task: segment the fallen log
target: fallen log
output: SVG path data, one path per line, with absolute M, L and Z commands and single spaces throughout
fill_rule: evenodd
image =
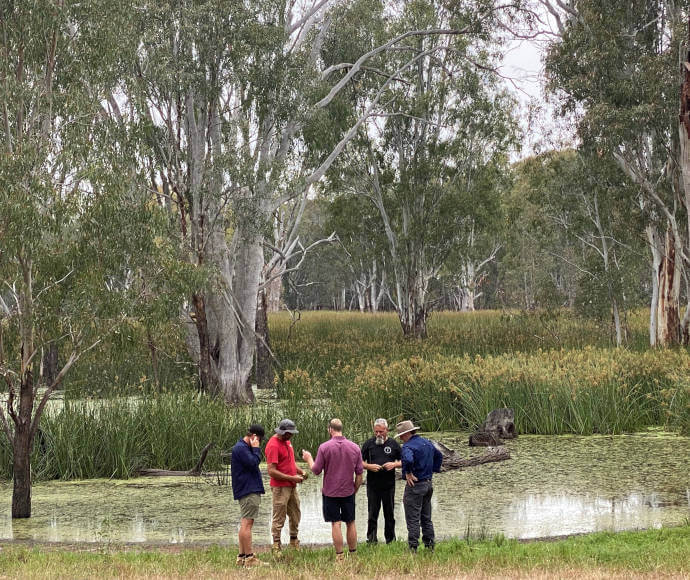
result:
M 143 476 L 152 476 L 156 477 L 161 476 L 199 476 L 202 472 L 202 467 L 211 448 L 214 447 L 215 443 L 211 442 L 204 447 L 202 451 L 199 459 L 195 467 L 187 471 L 155 469 L 143 469 L 138 471 L 136 475 Z
M 441 468 L 441 472 L 447 471 L 453 469 L 460 469 L 487 463 L 501 461 L 510 459 L 510 454 L 507 448 L 502 446 L 491 448 L 483 455 L 464 459 L 458 453 L 439 442 L 431 440 L 435 447 L 441 451 L 443 458 Z

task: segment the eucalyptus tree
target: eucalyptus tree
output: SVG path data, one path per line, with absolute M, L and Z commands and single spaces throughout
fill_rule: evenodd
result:
M 567 252 L 560 253 L 558 247 L 551 250 L 573 273 L 578 281 L 577 289 L 577 304 L 581 311 L 599 315 L 612 321 L 616 346 L 621 346 L 626 339 L 625 314 L 632 298 L 638 294 L 635 283 L 630 280 L 629 273 L 637 273 L 642 249 L 640 245 L 642 216 L 629 211 L 625 203 L 634 193 L 635 189 L 612 158 L 595 154 L 587 155 L 586 151 L 564 150 L 542 154 L 526 161 L 523 170 L 529 184 L 529 195 L 533 203 L 539 204 L 543 218 L 543 227 L 559 229 L 566 239 Z
M 457 240 L 450 252 L 442 271 L 443 277 L 449 284 L 457 309 L 466 312 L 475 311 L 475 302 L 483 295 L 491 266 L 496 264 L 500 252 L 506 243 L 505 208 L 503 200 L 510 188 L 512 174 L 502 156 L 498 156 L 494 161 L 476 169 L 474 178 L 474 186 L 460 193 L 457 199 L 458 206 L 465 208 L 472 208 L 456 233 Z
M 189 314 L 196 330 L 192 345 L 198 359 L 202 388 L 235 404 L 253 399 L 248 381 L 255 349 L 255 325 L 258 289 L 270 282 L 271 273 L 264 268 L 264 247 L 274 224 L 280 223 L 281 247 L 272 248 L 285 260 L 297 244 L 298 226 L 311 184 L 318 181 L 337 153 L 338 134 L 326 159 L 316 159 L 307 148 L 306 130 L 310 123 L 319 124 L 319 111 L 336 97 L 338 90 L 323 100 L 319 50 L 331 24 L 326 0 L 303 5 L 277 0 L 237 3 L 215 0 L 201 1 L 173 0 L 168 2 L 144 3 L 138 20 L 142 41 L 135 54 L 136 68 L 126 87 L 127 97 L 150 122 L 150 136 L 155 152 L 149 162 L 153 183 L 170 201 L 171 217 L 178 221 L 181 258 L 208 273 L 208 282 L 198 285 L 189 299 Z M 289 202 L 295 211 L 282 211 Z
M 427 335 L 427 320 L 430 310 L 429 283 L 436 278 L 451 252 L 470 243 L 487 190 L 485 178 L 492 168 L 506 167 L 506 151 L 515 144 L 515 124 L 511 116 L 512 102 L 500 88 L 492 68 L 494 62 L 492 29 L 497 22 L 483 11 L 485 5 L 448 4 L 430 1 L 396 2 L 389 19 L 389 35 L 394 36 L 410 29 L 454 30 L 468 26 L 474 34 L 409 36 L 379 66 L 397 71 L 387 88 L 385 109 L 370 119 L 339 168 L 338 182 L 344 192 L 369 199 L 377 211 L 385 237 L 391 278 L 391 295 L 405 336 L 422 338 Z
M 342 286 L 351 288 L 361 312 L 367 311 L 378 312 L 388 292 L 385 243 L 385 239 L 380 227 L 380 219 L 375 209 L 368 204 L 363 204 L 355 197 L 341 195 L 330 201 L 327 207 L 328 215 L 327 228 L 337 233 L 339 246 L 347 272 L 340 272 L 340 279 L 348 281 Z
M 97 0 L 40 2 L 29 0 L 16 0 L 0 6 L 0 148 L 0 284 L 0 371 L 6 386 L 0 423 L 12 447 L 13 473 L 12 518 L 31 516 L 31 452 L 45 406 L 70 369 L 130 314 L 141 293 L 141 273 L 149 269 L 155 248 L 150 235 L 158 226 L 144 193 L 135 187 L 140 177 L 132 166 L 126 135 L 102 113 L 102 100 L 113 82 L 114 48 L 127 13 L 127 5 Z M 43 371 L 41 353 L 56 346 L 61 356 L 57 373 L 39 390 Z
M 513 179 L 511 188 L 501 200 L 506 221 L 504 249 L 499 257 L 498 268 L 499 275 L 498 288 L 499 299 L 504 306 L 532 310 L 536 308 L 550 308 L 564 305 L 570 307 L 575 305 L 577 294 L 577 270 L 569 265 L 577 261 L 578 251 L 562 229 L 553 227 L 543 209 L 545 204 L 540 188 L 550 183 L 550 177 L 546 177 L 542 160 L 538 157 L 523 159 L 512 166 Z
M 612 156 L 637 187 L 637 194 L 628 201 L 631 210 L 641 210 L 648 218 L 645 229 L 651 256 L 653 294 L 650 312 L 650 343 L 662 345 L 687 340 L 690 312 L 687 306 L 682 321 L 680 317 L 681 282 L 687 275 L 690 253 L 688 218 L 690 206 L 690 188 L 685 188 L 681 178 L 678 106 L 680 98 L 679 47 L 687 36 L 688 3 L 663 0 L 648 0 L 632 3 L 626 1 L 580 0 L 576 2 L 551 2 L 543 0 L 557 17 L 561 37 L 550 49 L 546 65 L 551 87 L 562 95 L 564 107 L 578 114 L 580 139 L 591 149 Z M 686 301 L 690 301 L 690 293 L 685 290 Z
M 474 29 L 469 24 L 460 29 L 409 29 L 395 37 L 384 38 L 377 47 L 366 28 L 374 20 L 360 17 L 380 13 L 380 3 L 366 2 L 260 0 L 249 3 L 235 3 L 218 0 L 141 2 L 134 14 L 141 39 L 135 55 L 135 71 L 125 88 L 128 99 L 149 122 L 156 153 L 149 162 L 153 182 L 171 201 L 171 215 L 178 221 L 181 255 L 188 263 L 209 272 L 209 282 L 198 286 L 188 300 L 203 389 L 234 404 L 253 399 L 248 382 L 255 346 L 256 301 L 264 262 L 264 244 L 275 214 L 287 202 L 297 203 L 318 182 L 366 120 L 381 108 L 381 99 L 399 69 L 407 70 L 420 59 L 402 46 L 406 39 L 468 34 Z M 346 35 L 362 37 L 370 43 L 354 59 L 324 58 L 328 37 Z M 353 114 L 345 92 L 355 90 L 364 74 L 374 76 L 365 107 Z M 367 66 L 381 55 L 401 47 L 398 69 L 383 71 Z M 283 247 L 293 246 L 301 214 L 297 211 Z

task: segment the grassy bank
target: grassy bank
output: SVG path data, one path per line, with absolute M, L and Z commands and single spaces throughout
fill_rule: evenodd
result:
M 106 577 L 129 578 L 159 577 L 194 578 L 264 577 L 315 578 L 341 577 L 374 578 L 406 577 L 459 578 L 465 577 L 558 578 L 596 578 L 615 577 L 682 578 L 690 575 L 690 526 L 679 528 L 620 533 L 600 533 L 561 540 L 523 543 L 498 537 L 490 540 L 450 541 L 440 543 L 434 553 L 409 554 L 404 543 L 374 546 L 360 545 L 357 556 L 336 567 L 332 548 L 307 548 L 297 553 L 287 551 L 282 561 L 276 561 L 266 551 L 259 556 L 271 566 L 260 570 L 237 570 L 235 566 L 236 549 L 215 546 L 201 549 L 186 549 L 173 553 L 167 550 L 120 549 L 116 546 L 102 546 L 96 551 L 71 551 L 68 546 L 55 549 L 2 545 L 0 553 L 0 575 L 9 578 L 79 578 Z

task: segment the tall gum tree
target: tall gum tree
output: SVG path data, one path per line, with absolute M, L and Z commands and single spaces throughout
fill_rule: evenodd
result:
M 12 518 L 31 517 L 31 453 L 45 406 L 72 366 L 130 314 L 139 290 L 139 274 L 150 266 L 155 252 L 148 233 L 157 229 L 143 192 L 134 187 L 139 177 L 133 170 L 126 147 L 119 145 L 127 140 L 103 114 L 102 101 L 111 83 L 117 32 L 127 13 L 127 4 L 93 1 L 75 2 L 58 0 L 41 3 L 18 0 L 0 5 L 0 185 L 0 372 L 4 380 L 0 424 L 11 445 L 13 461 Z M 54 349 L 61 354 L 51 379 L 43 378 L 42 353 Z
M 542 0 L 556 17 L 561 37 L 550 48 L 547 64 L 550 86 L 561 94 L 566 108 L 579 111 L 579 135 L 591 147 L 612 156 L 638 189 L 638 195 L 628 202 L 649 216 L 644 230 L 648 240 L 653 291 L 650 312 L 650 344 L 662 346 L 676 344 L 688 335 L 690 293 L 685 292 L 686 302 L 685 314 L 680 317 L 681 285 L 689 264 L 690 242 L 687 219 L 690 208 L 690 199 L 681 178 L 679 102 L 682 77 L 679 71 L 679 46 L 687 37 L 688 3 L 659 0 L 636 2 L 589 0 L 568 3 Z
M 254 399 L 248 380 L 253 362 L 258 291 L 263 283 L 264 245 L 274 217 L 282 205 L 306 196 L 368 119 L 381 110 L 381 100 L 397 74 L 421 61 L 417 54 L 407 52 L 406 39 L 474 34 L 476 26 L 464 24 L 459 28 L 413 28 L 369 46 L 353 59 L 324 61 L 322 49 L 329 35 L 349 33 L 368 21 L 346 17 L 350 10 L 377 11 L 380 5 L 369 2 L 314 1 L 300 4 L 277 0 L 237 3 L 215 0 L 139 4 L 137 30 L 141 30 L 141 42 L 132 58 L 136 69 L 125 90 L 128 99 L 138 107 L 141 118 L 148 118 L 156 153 L 149 162 L 153 182 L 170 200 L 171 215 L 179 224 L 181 256 L 191 264 L 209 271 L 210 283 L 197 287 L 190 298 L 190 322 L 196 331 L 191 346 L 198 356 L 202 389 L 233 404 Z M 325 111 L 350 106 L 341 100 L 343 93 L 356 87 L 365 74 L 374 79 L 365 105 L 353 115 L 343 114 L 339 124 L 331 124 Z M 402 56 L 391 70 L 372 69 L 369 64 L 382 54 L 397 50 Z M 312 147 L 315 135 L 331 138 L 319 147 Z M 286 230 L 298 236 L 296 226 Z
M 510 100 L 501 90 L 495 78 L 492 28 L 497 21 L 481 11 L 485 6 L 447 5 L 442 2 L 397 2 L 395 12 L 389 15 L 388 34 L 403 36 L 409 29 L 471 30 L 473 34 L 408 35 L 394 51 L 385 55 L 378 67 L 394 70 L 395 74 L 386 87 L 385 107 L 369 119 L 333 178 L 334 187 L 369 200 L 377 211 L 386 240 L 387 264 L 392 273 L 390 280 L 391 294 L 404 335 L 411 338 L 426 338 L 430 305 L 430 284 L 439 274 L 451 252 L 467 244 L 467 234 L 472 231 L 474 209 L 483 204 L 482 192 L 487 169 L 505 163 L 507 150 L 514 145 L 515 127 L 510 115 Z M 363 110 L 368 104 L 364 97 L 359 105 Z

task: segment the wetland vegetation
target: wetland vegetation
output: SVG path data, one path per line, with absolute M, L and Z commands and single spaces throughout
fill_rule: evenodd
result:
M 220 454 L 238 439 L 250 420 L 272 425 L 287 415 L 299 425 L 299 446 L 314 450 L 325 437 L 324 425 L 332 415 L 343 418 L 350 438 L 360 441 L 369 433 L 373 416 L 412 417 L 426 432 L 463 453 L 481 453 L 466 447 L 466 436 L 494 406 L 513 406 L 520 438 L 509 442 L 512 460 L 444 474 L 437 478 L 436 511 L 440 538 L 445 538 L 435 559 L 410 559 L 399 546 L 382 555 L 365 546 L 357 563 L 349 563 L 353 576 L 388 575 L 399 563 L 403 574 L 494 575 L 507 568 L 525 575 L 570 576 L 662 572 L 672 576 L 687 570 L 677 553 L 688 541 L 688 457 L 690 357 L 684 349 L 651 350 L 644 347 L 644 315 L 640 312 L 637 345 L 624 350 L 609 347 L 606 331 L 565 311 L 545 313 L 478 312 L 471 314 L 437 313 L 431 320 L 432 336 L 423 342 L 400 339 L 394 314 L 305 313 L 296 325 L 286 313 L 270 317 L 275 351 L 282 353 L 274 388 L 259 393 L 258 404 L 232 408 L 195 391 L 193 377 L 159 388 L 144 379 L 110 386 L 100 378 L 109 375 L 105 369 L 89 385 L 79 373 L 42 419 L 42 439 L 34 450 L 34 515 L 28 520 L 11 520 L 8 508 L 0 518 L 0 536 L 12 541 L 102 545 L 95 554 L 77 553 L 70 560 L 44 547 L 33 550 L 5 544 L 0 557 L 25 559 L 22 575 L 31 576 L 48 563 L 65 576 L 78 568 L 83 574 L 164 575 L 174 568 L 182 576 L 198 569 L 211 576 L 229 574 L 238 515 L 228 487 L 219 484 L 224 468 Z M 303 488 L 305 544 L 328 543 L 328 533 L 319 516 L 319 480 L 312 479 Z M 208 441 L 216 442 L 205 467 L 218 473 L 208 478 L 136 479 L 136 472 L 143 467 L 189 470 Z M 309 577 L 317 565 L 329 574 L 330 551 L 316 549 L 277 565 L 285 572 Z M 526 545 L 515 539 L 660 527 L 664 530 Z M 186 546 L 219 545 L 177 554 L 140 552 L 110 553 L 124 544 Z M 10 498 L 10 458 L 7 447 L 0 447 L 3 497 Z M 146 377 L 146 360 L 131 357 L 128 373 Z M 267 521 L 256 525 L 257 546 L 267 539 Z M 660 558 L 649 550 L 656 540 L 660 543 Z M 2 569 L 9 576 L 20 569 L 13 565 Z M 397 514 L 399 533 L 404 533 L 401 513 Z M 363 501 L 357 519 L 365 521 Z
M 508 312 L 438 313 L 430 320 L 431 336 L 424 342 L 402 338 L 395 314 L 305 312 L 295 325 L 286 312 L 275 315 L 270 319 L 274 348 L 281 355 L 275 387 L 259 394 L 259 404 L 231 408 L 194 390 L 194 377 L 159 388 L 144 379 L 151 374 L 145 359 L 129 358 L 126 347 L 117 358 L 113 353 L 123 345 L 121 340 L 105 346 L 113 349 L 112 359 L 100 357 L 91 385 L 78 373 L 67 385 L 61 403 L 41 420 L 42 437 L 33 450 L 34 475 L 38 480 L 104 477 L 128 478 L 144 467 L 182 470 L 191 468 L 205 445 L 214 440 L 217 450 L 230 449 L 250 420 L 270 426 L 286 415 L 298 422 L 302 447 L 315 449 L 324 436 L 323 424 L 332 416 L 342 417 L 349 435 L 358 440 L 368 434 L 375 414 L 394 421 L 401 417 L 414 419 L 426 431 L 470 431 L 480 424 L 491 409 L 505 406 L 514 408 L 516 426 L 521 434 L 615 434 L 643 431 L 653 426 L 684 434 L 690 433 L 690 355 L 685 348 L 656 350 L 645 347 L 645 313 L 631 317 L 631 348 L 611 348 L 607 329 L 561 310 L 548 312 Z M 130 376 L 145 377 L 124 385 L 107 383 L 106 360 L 111 360 L 110 376 L 121 376 L 115 368 L 126 367 Z M 11 461 L 7 442 L 0 443 L 0 477 L 10 479 Z M 219 453 L 210 455 L 206 468 L 213 470 L 221 468 Z

